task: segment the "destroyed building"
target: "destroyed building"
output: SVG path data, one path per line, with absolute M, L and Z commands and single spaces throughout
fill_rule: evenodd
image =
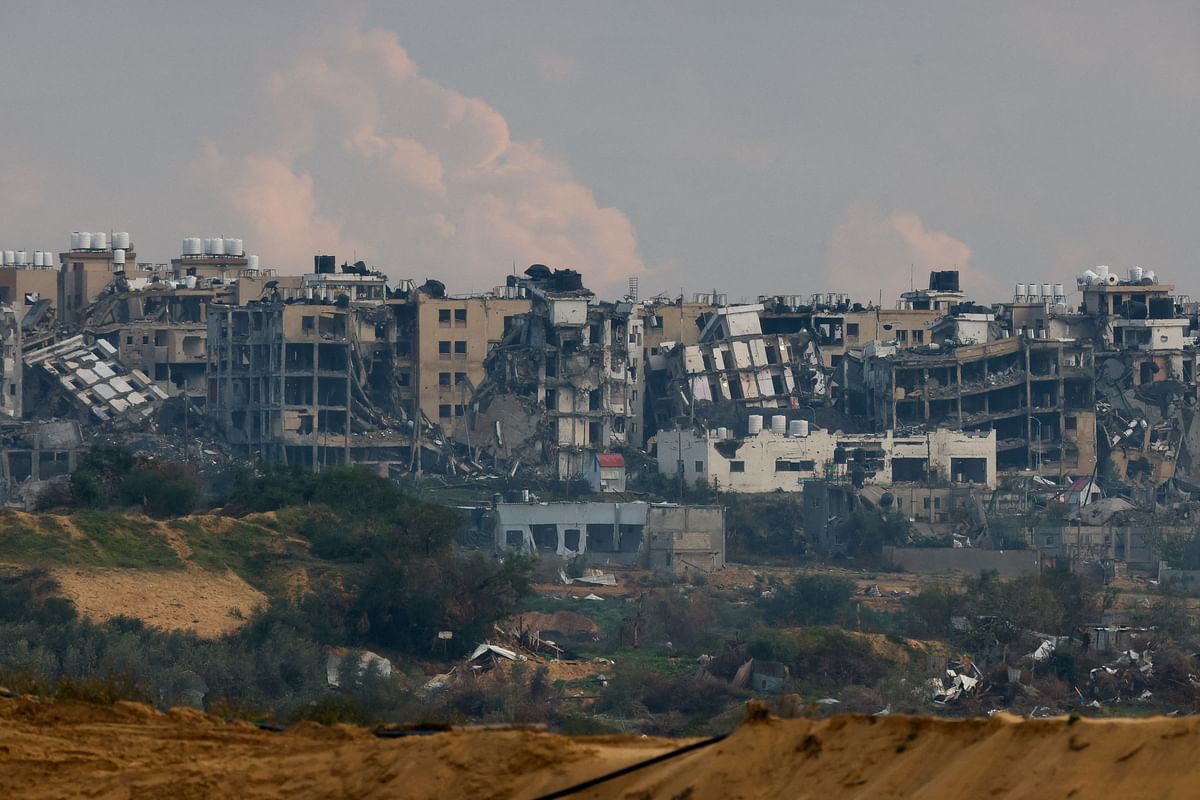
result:
M 486 377 L 477 388 L 464 432 L 474 447 L 510 469 L 520 465 L 543 469 L 561 479 L 581 477 L 591 468 L 594 455 L 636 441 L 641 429 L 641 402 L 638 395 L 643 320 L 633 312 L 633 302 L 595 302 L 594 294 L 583 287 L 580 275 L 572 270 L 555 270 L 537 264 L 513 284 L 524 288 L 532 302 L 531 310 L 512 318 L 505 338 L 489 352 L 486 363 Z
M 74 414 L 83 423 L 135 427 L 144 424 L 154 413 L 167 395 L 139 370 L 127 368 L 117 357 L 117 350 L 104 339 L 88 345 L 83 336 L 78 335 L 24 355 L 24 363 L 36 372 L 48 392 L 67 399 L 69 405 L 61 410 L 60 416 Z
M 275 301 L 243 306 L 216 305 L 208 311 L 208 409 L 232 445 L 247 455 L 271 463 L 283 463 L 317 469 L 325 465 L 356 463 L 374 465 L 386 474 L 392 466 L 407 468 L 411 462 L 411 429 L 403 418 L 386 416 L 375 407 L 368 394 L 372 350 L 382 334 L 382 346 L 387 347 L 387 325 L 364 324 L 357 310 L 344 302 L 285 303 Z
M 1009 337 L 998 341 L 954 347 L 942 347 L 903 351 L 893 346 L 871 346 L 847 358 L 847 411 L 864 415 L 876 431 L 892 430 L 904 435 L 944 425 L 966 431 L 995 431 L 999 469 L 1030 469 L 1059 475 L 1089 473 L 1095 468 L 1095 391 L 1093 347 L 1090 342 Z

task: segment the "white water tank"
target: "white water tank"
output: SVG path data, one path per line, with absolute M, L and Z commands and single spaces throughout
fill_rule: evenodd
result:
M 748 418 L 748 424 L 747 428 L 749 436 L 754 436 L 760 433 L 763 427 L 763 415 L 750 415 Z
M 195 275 L 188 275 L 185 279 L 185 285 L 187 289 L 192 289 L 196 288 L 197 283 L 197 279 Z
M 1054 294 L 1055 298 L 1061 298 L 1065 297 L 1065 288 L 1063 284 L 1054 284 Z
M 130 234 L 127 232 L 115 232 L 112 236 L 112 245 L 113 249 L 121 249 L 126 250 L 130 248 Z
M 1027 294 L 1027 284 L 1023 283 L 1017 283 L 1015 287 L 1014 298 L 1015 302 L 1024 302 Z
M 1044 283 L 1042 286 L 1042 293 L 1043 297 L 1048 298 L 1053 297 L 1053 288 L 1052 284 L 1048 283 Z
M 42 251 L 35 251 L 34 254 L 33 265 L 36 267 L 44 267 L 44 256 Z
M 226 255 L 240 257 L 243 255 L 243 240 L 236 238 L 226 238 L 224 241 L 224 251 Z
M 1144 270 L 1139 266 L 1132 266 L 1129 271 L 1129 280 L 1132 282 L 1137 282 L 1142 280 L 1144 275 Z
M 125 250 L 119 249 L 113 249 L 112 262 L 114 266 L 123 266 L 126 262 L 126 254 Z
M 3 253 L 3 264 L 7 266 L 15 265 L 15 251 L 11 250 L 4 250 Z
M 1157 284 L 1157 278 L 1156 274 L 1153 270 L 1149 270 L 1144 272 L 1144 278 L 1151 281 L 1152 283 Z
M 1091 270 L 1085 270 L 1077 279 L 1077 284 L 1082 287 L 1093 285 L 1099 278 L 1098 274 Z
M 89 232 L 79 232 L 79 249 L 84 250 L 88 250 L 92 249 L 92 234 Z
M 217 256 L 225 255 L 225 239 L 218 237 L 209 240 L 210 245 L 206 252 L 207 254 Z
M 248 256 L 247 261 L 247 265 L 249 269 L 254 270 L 259 269 L 259 259 L 258 255 L 253 254 Z
M 781 435 L 785 435 L 787 430 L 787 417 L 784 415 L 772 415 L 770 424 L 772 433 Z
M 204 251 L 204 241 L 199 237 L 189 237 L 184 244 L 184 255 L 197 256 L 203 255 Z
M 76 250 L 80 249 L 81 245 L 80 244 L 81 236 L 80 232 L 76 231 L 71 233 L 70 238 L 70 250 Z
M 799 420 L 799 437 L 807 437 L 810 432 L 810 424 L 808 420 Z
M 1120 280 L 1119 276 L 1115 273 L 1111 272 L 1104 276 L 1104 282 L 1111 286 L 1119 285 Z
M 801 436 L 801 424 L 802 420 L 791 420 L 788 424 L 788 435 L 792 437 L 797 437 Z
M 1110 271 L 1110 267 L 1107 265 L 1099 265 L 1094 268 L 1095 273 L 1101 278 L 1105 279 Z
M 91 247 L 95 250 L 103 250 L 108 248 L 108 237 L 106 232 L 94 232 L 91 236 Z
M 16 252 L 16 264 L 20 266 L 28 265 L 29 261 L 29 257 L 26 251 L 23 249 Z
M 728 429 L 724 427 L 720 427 L 716 429 L 716 438 L 721 441 L 725 441 L 728 437 Z
M 1032 303 L 1038 302 L 1041 296 L 1041 284 L 1033 283 L 1028 285 L 1028 301 Z

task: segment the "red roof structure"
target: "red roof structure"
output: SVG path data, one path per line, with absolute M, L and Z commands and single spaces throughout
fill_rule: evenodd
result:
M 599 467 L 604 468 L 625 468 L 625 463 L 623 457 L 619 454 L 613 453 L 601 453 L 596 456 Z

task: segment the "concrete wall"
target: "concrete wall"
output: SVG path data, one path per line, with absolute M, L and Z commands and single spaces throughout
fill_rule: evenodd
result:
M 1039 567 L 1038 553 L 1034 550 L 987 550 L 968 548 L 906 548 L 884 547 L 884 559 L 904 570 L 917 573 L 933 573 L 962 572 L 974 574 L 984 570 L 999 572 L 1000 577 L 1008 579 L 1037 574 Z

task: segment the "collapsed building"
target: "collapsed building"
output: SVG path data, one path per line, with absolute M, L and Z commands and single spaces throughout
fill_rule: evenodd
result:
M 511 318 L 504 339 L 489 351 L 485 365 L 486 376 L 474 393 L 466 425 L 462 427 L 464 443 L 469 436 L 470 446 L 513 471 L 520 465 L 544 470 L 560 479 L 584 476 L 597 454 L 636 441 L 641 429 L 641 406 L 638 392 L 641 370 L 642 319 L 633 313 L 633 301 L 595 302 L 594 294 L 583 287 L 581 276 L 572 270 L 555 270 L 536 264 L 511 283 L 525 290 L 532 303 L 529 311 Z

